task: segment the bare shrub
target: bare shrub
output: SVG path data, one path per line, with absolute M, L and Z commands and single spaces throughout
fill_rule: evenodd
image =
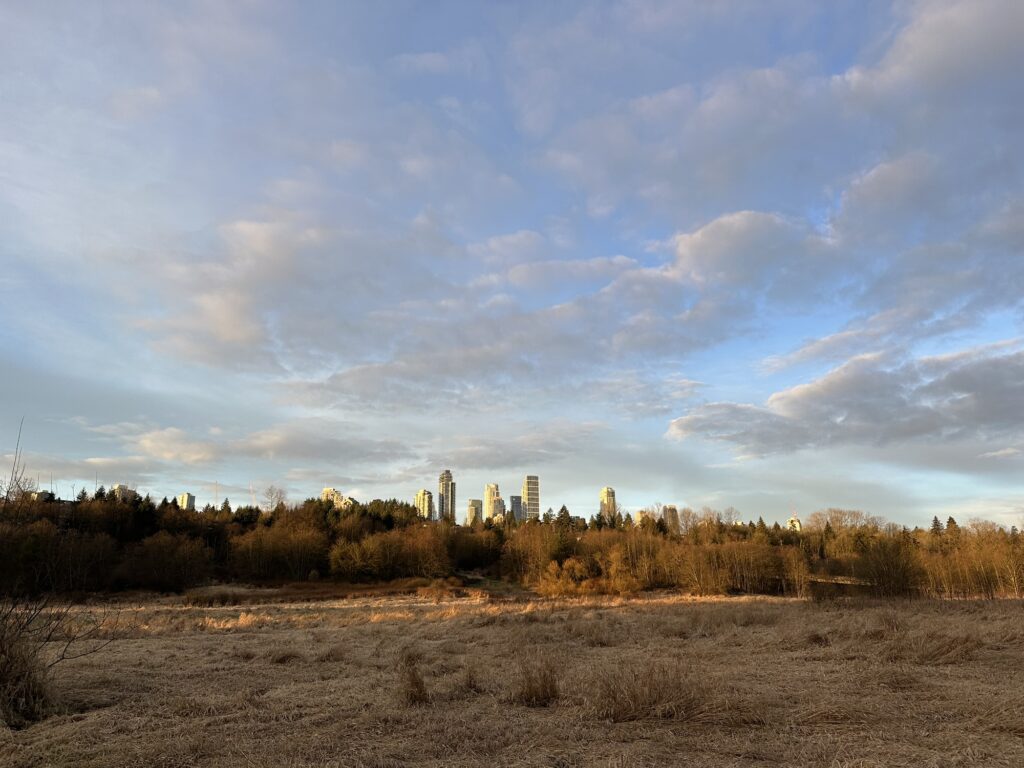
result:
M 51 707 L 52 697 L 46 667 L 35 647 L 20 632 L 5 625 L 0 630 L 0 719 L 9 726 L 18 727 L 43 718 Z
M 427 690 L 426 685 L 418 666 L 422 656 L 413 649 L 406 647 L 399 654 L 398 662 L 399 680 L 399 686 L 398 691 L 400 700 L 408 706 L 426 705 L 430 700 L 430 696 Z
M 554 664 L 549 658 L 538 661 L 530 661 L 522 660 L 519 664 L 519 676 L 512 696 L 513 702 L 530 707 L 547 707 L 559 698 L 559 676 Z
M 73 616 L 70 603 L 54 604 L 49 598 L 29 599 L 8 597 L 0 600 L 0 719 L 10 727 L 20 727 L 45 717 L 54 707 L 54 697 L 50 681 L 50 671 L 57 663 L 94 653 L 113 641 L 113 635 L 102 637 L 101 630 L 117 630 L 116 620 L 108 628 L 106 615 L 87 612 Z
M 720 709 L 713 704 L 706 686 L 701 683 L 680 664 L 642 663 L 622 666 L 608 666 L 596 670 L 586 695 L 588 709 L 596 717 L 617 722 L 654 718 L 685 720 L 699 720 L 707 718 Z

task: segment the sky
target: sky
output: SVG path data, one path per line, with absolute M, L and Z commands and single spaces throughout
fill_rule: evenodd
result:
M 912 526 L 950 515 L 1019 525 L 1024 519 L 1024 38 L 1024 3 L 1014 0 L 954 2 L 756 1 L 560 3 L 0 2 L 0 453 L 9 465 L 21 421 L 26 474 L 65 497 L 83 487 L 124 482 L 158 498 L 191 490 L 202 505 L 219 497 L 246 504 L 273 483 L 298 502 L 331 485 L 359 498 L 411 498 L 450 467 L 457 484 L 459 518 L 488 481 L 515 495 L 526 473 L 540 475 L 541 505 L 592 516 L 607 484 L 628 511 L 653 503 L 736 509 L 742 519 L 778 520 L 828 507 L 858 509 Z

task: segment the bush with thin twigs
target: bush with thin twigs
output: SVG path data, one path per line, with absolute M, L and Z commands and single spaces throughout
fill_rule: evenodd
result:
M 54 707 L 54 697 L 50 681 L 50 670 L 60 662 L 96 652 L 113 640 L 113 636 L 101 640 L 99 635 L 106 617 L 89 614 L 73 618 L 70 605 L 51 603 L 48 598 L 34 599 L 8 597 L 0 599 L 0 721 L 14 729 L 44 718 Z M 52 647 L 55 652 L 46 657 L 47 647 Z
M 531 707 L 547 707 L 559 698 L 559 676 L 555 665 L 548 658 L 538 661 L 521 661 L 519 665 L 519 675 L 511 699 L 516 703 Z

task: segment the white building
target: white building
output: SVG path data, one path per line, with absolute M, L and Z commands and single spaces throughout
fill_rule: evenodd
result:
M 607 521 L 613 520 L 617 510 L 615 492 L 613 488 L 609 487 L 603 487 L 600 493 L 600 515 Z
M 184 492 L 177 497 L 177 503 L 179 508 L 186 511 L 195 511 L 195 506 L 196 498 L 192 493 Z
M 521 492 L 523 511 L 526 520 L 539 520 L 540 516 L 539 481 L 539 477 L 534 475 L 527 475 L 524 479 Z
M 452 472 L 446 468 L 439 476 L 437 506 L 437 518 L 440 520 L 446 520 L 455 523 L 456 496 L 456 484 L 453 480 Z
M 469 499 L 468 504 L 466 522 L 467 526 L 471 526 L 482 521 L 483 517 L 483 502 L 479 499 Z
M 787 524 L 787 529 L 791 531 L 801 532 L 802 528 L 801 522 L 798 518 L 794 512 L 793 515 L 788 519 Z
M 434 514 L 433 495 L 428 489 L 422 489 L 417 492 L 415 499 L 415 505 L 420 516 L 427 520 L 434 520 Z
M 335 488 L 331 487 L 324 487 L 321 493 L 321 500 L 330 502 L 338 509 L 346 509 L 356 502 L 354 499 L 345 495 Z
M 138 497 L 136 491 L 123 484 L 114 484 L 108 494 L 118 501 L 128 501 Z
M 486 484 L 483 505 L 483 517 L 485 521 L 504 517 L 505 511 L 505 507 L 504 502 L 500 495 L 499 487 L 497 483 Z

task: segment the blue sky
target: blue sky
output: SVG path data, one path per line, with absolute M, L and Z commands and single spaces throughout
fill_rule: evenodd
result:
M 299 500 L 330 484 L 360 497 L 409 497 L 451 467 L 463 507 L 491 481 L 514 494 L 526 473 L 540 474 L 542 504 L 593 515 L 600 487 L 611 484 L 628 510 L 656 502 L 738 509 L 743 518 L 779 519 L 829 506 L 856 508 L 909 524 L 926 524 L 934 514 L 1019 524 L 1024 516 L 1024 79 L 1024 6 L 1018 2 L 633 2 L 616 3 L 0 3 L 0 353 L 0 452 L 10 453 L 23 416 L 27 472 L 60 491 L 124 481 L 158 497 L 191 490 L 203 503 L 217 491 L 240 503 L 274 483 Z

